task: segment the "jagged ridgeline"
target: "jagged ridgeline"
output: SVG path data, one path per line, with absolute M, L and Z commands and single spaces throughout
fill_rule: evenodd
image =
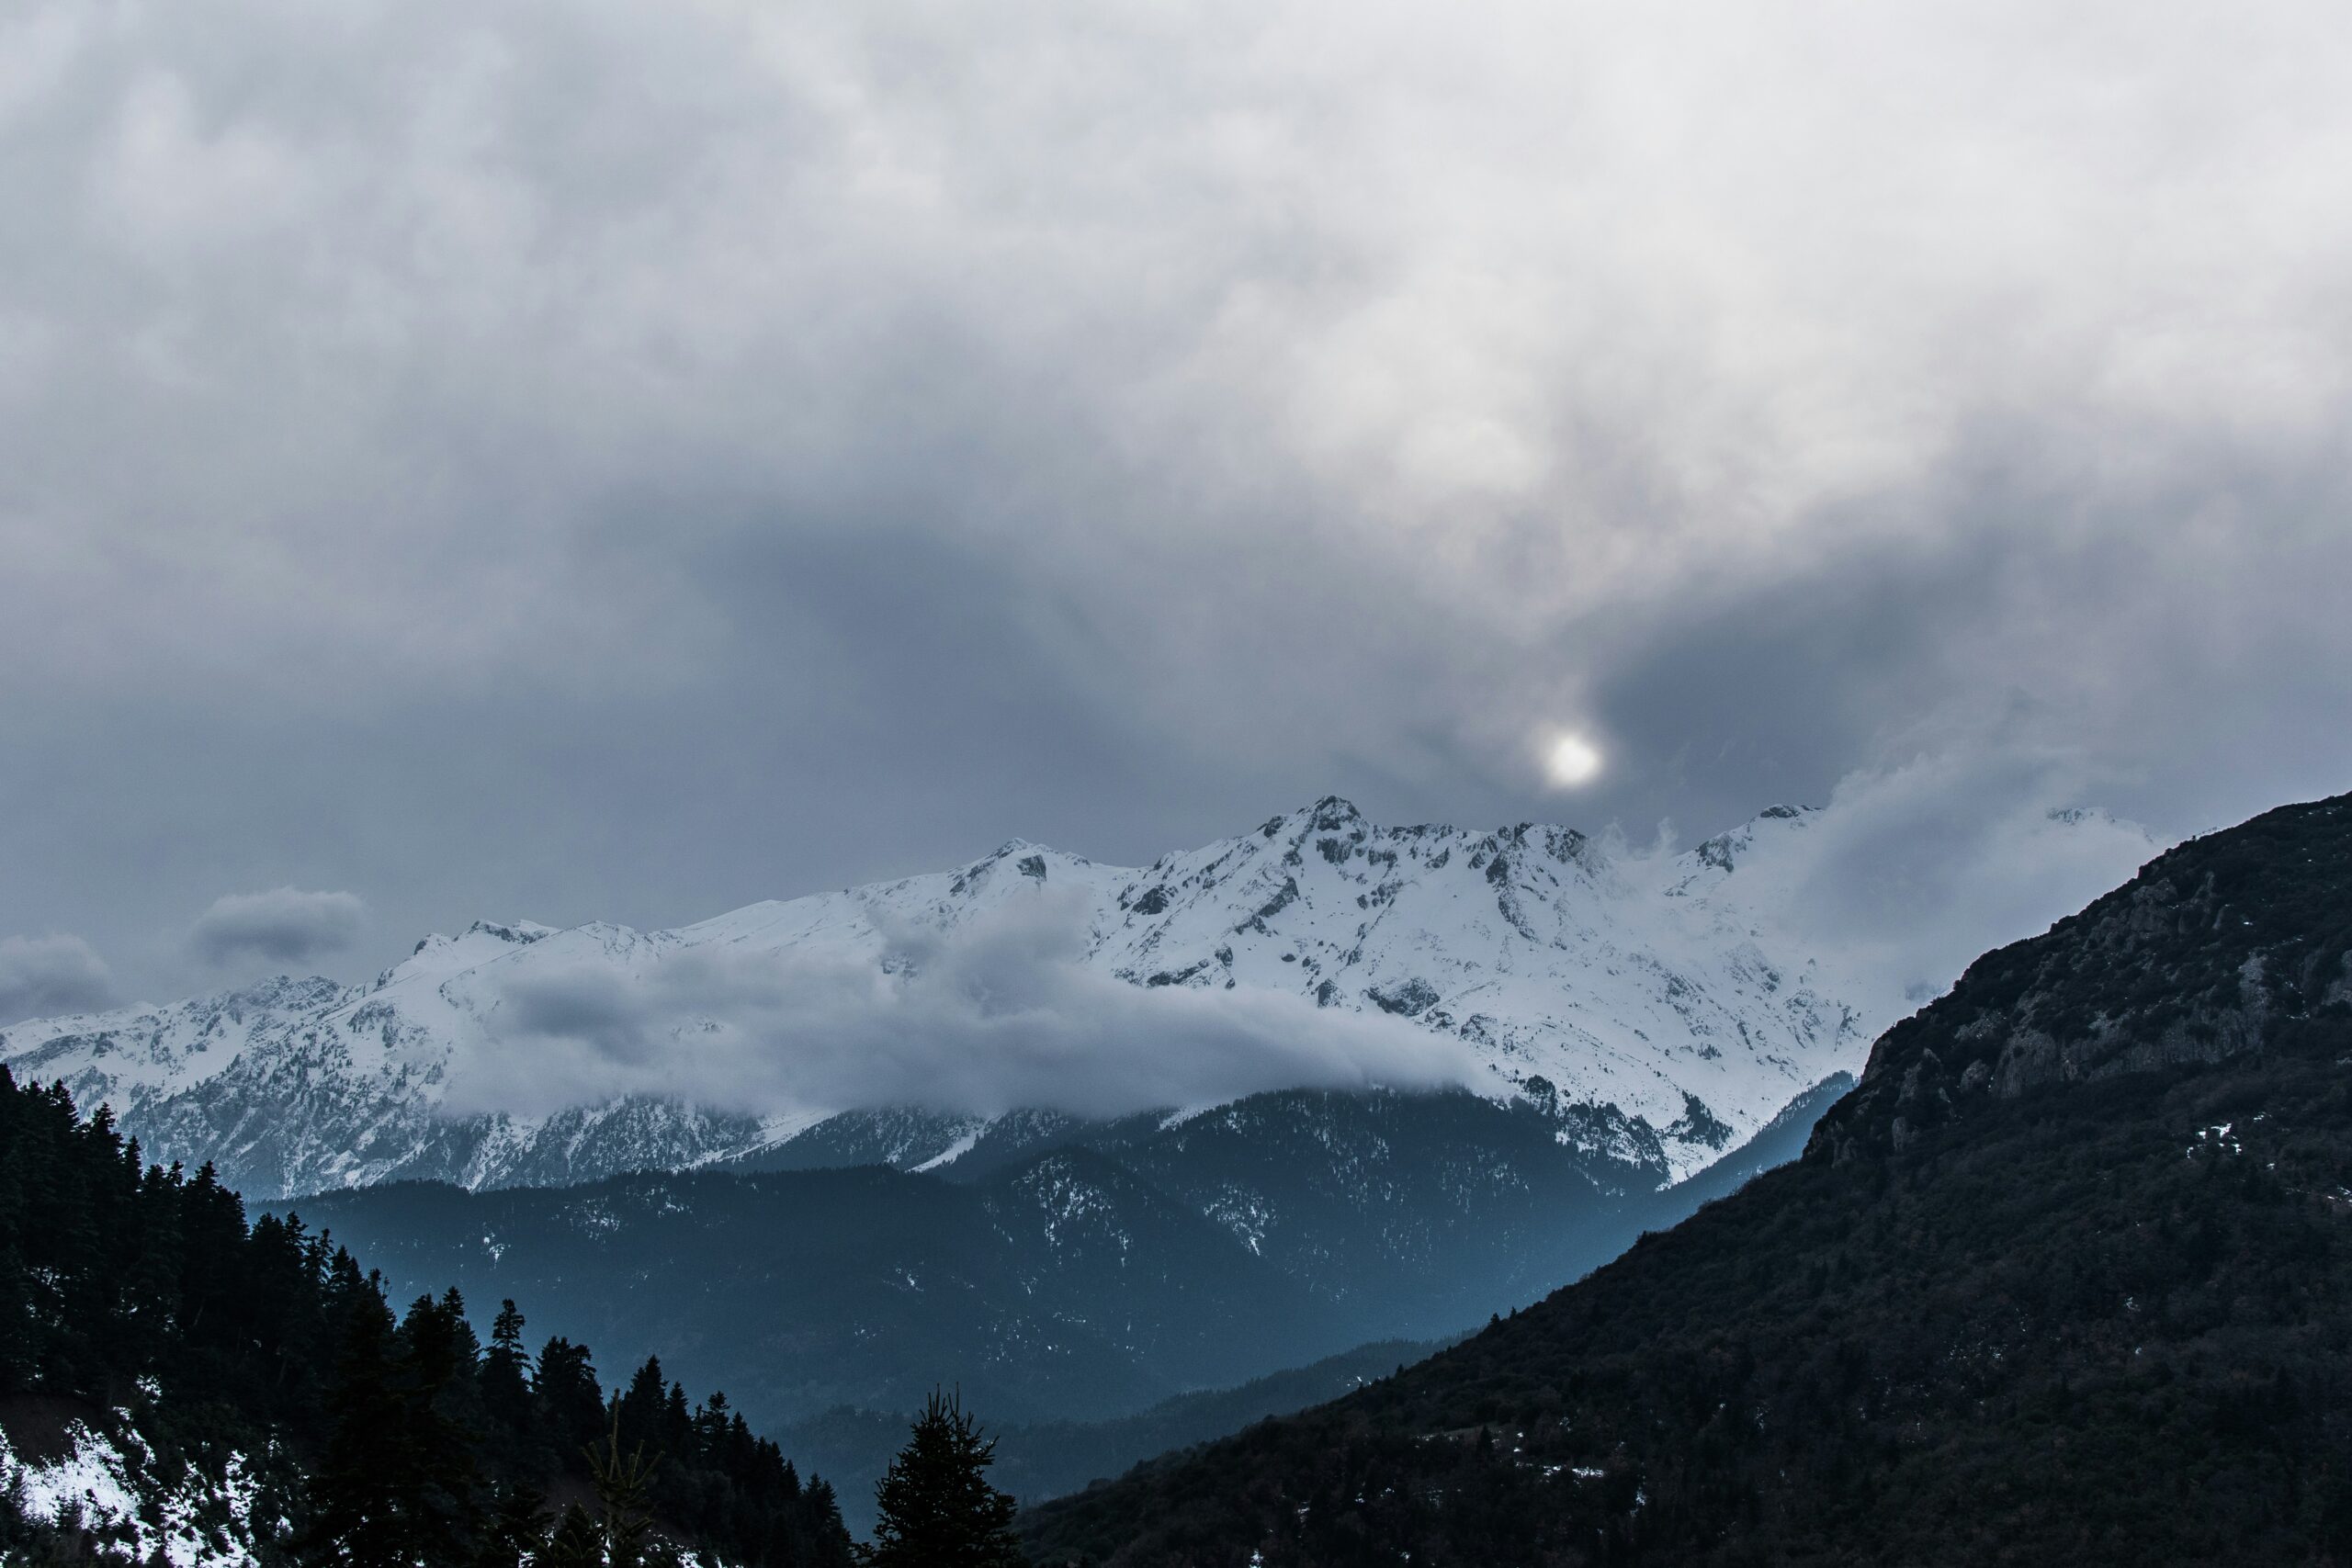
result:
M 2039 937 L 1984 956 L 1951 994 L 1879 1039 L 1861 1083 L 1822 1120 L 1804 1156 L 1460 1347 L 1339 1402 L 1159 1462 L 1026 1517 L 1037 1561 L 1115 1565 L 1575 1564 L 2352 1562 L 2352 796 L 2281 809 L 2164 854 L 2128 885 Z
M 295 1217 L 247 1224 L 242 1201 L 204 1168 L 192 1176 L 143 1164 L 103 1110 L 83 1120 L 62 1087 L 21 1086 L 0 1067 L 0 1562 L 506 1564 L 564 1559 L 613 1514 L 610 1469 L 642 1455 L 651 1468 L 640 1496 L 624 1501 L 650 1525 L 650 1562 L 688 1555 L 703 1562 L 843 1568 L 851 1547 L 830 1488 L 808 1482 L 715 1393 L 696 1406 L 649 1360 L 610 1409 L 585 1347 L 555 1337 L 531 1357 L 511 1302 L 481 1342 L 456 1292 L 419 1299 L 396 1318 L 378 1278 Z
M 0 1027 L 0 1055 L 24 1081 L 65 1081 L 85 1106 L 105 1101 L 153 1154 L 216 1167 L 256 1201 L 401 1179 L 443 1180 L 474 1190 L 571 1184 L 643 1170 L 865 1165 L 947 1169 L 1047 1135 L 1035 1104 L 1109 1117 L 1219 1104 L 1251 1092 L 1356 1080 L 1288 1050 L 1311 1036 L 1389 1085 L 1467 1082 L 1488 1098 L 1544 1105 L 1571 1140 L 1657 1187 L 1708 1168 L 1823 1079 L 1858 1065 L 1866 1040 L 1905 1008 L 1905 981 L 1803 935 L 1801 867 L 1824 814 L 1780 807 L 1682 856 L 1644 858 L 1557 827 L 1381 827 L 1334 797 L 1143 868 L 1116 867 L 1018 841 L 956 871 L 751 906 L 674 931 L 480 922 L 455 939 L 433 936 L 368 986 L 285 977 L 209 997 Z M 1044 1095 L 1026 1111 L 931 1102 L 941 1087 L 925 1077 L 821 1071 L 831 1039 L 872 1027 L 987 1068 L 996 1095 Z M 985 1030 L 967 1036 L 972 979 L 1005 986 L 1008 942 L 1039 1018 L 1072 1025 L 1070 1071 L 1039 1083 Z M 1242 1030 L 1234 1069 L 1129 1084 L 1084 1042 L 1167 1040 L 1159 1068 L 1217 1060 L 1200 1030 Z M 576 1052 L 608 1047 L 661 1070 L 619 1080 Z

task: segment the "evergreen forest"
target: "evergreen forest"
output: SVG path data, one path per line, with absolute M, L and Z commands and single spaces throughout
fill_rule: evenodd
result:
M 529 1350 L 523 1313 L 503 1302 L 483 1339 L 454 1288 L 394 1309 L 379 1277 L 294 1214 L 247 1221 L 243 1201 L 212 1175 L 146 1164 L 103 1108 L 84 1118 L 62 1086 L 20 1085 L 0 1067 L 0 1418 L 19 1452 L 81 1423 L 147 1455 L 149 1472 L 169 1482 L 196 1479 L 241 1505 L 209 1522 L 220 1545 L 241 1525 L 264 1564 L 411 1564 L 422 1568 L 575 1568 L 715 1559 L 750 1568 L 847 1568 L 854 1551 L 831 1488 L 797 1470 L 715 1392 L 696 1403 L 651 1359 L 607 1391 L 584 1346 L 556 1337 Z M 0 1498 L 0 1562 L 132 1562 L 106 1529 L 33 1523 L 12 1497 Z

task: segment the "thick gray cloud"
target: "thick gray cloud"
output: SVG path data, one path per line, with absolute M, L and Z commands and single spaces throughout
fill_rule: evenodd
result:
M 764 1113 L 888 1103 L 992 1115 L 1028 1106 L 1096 1116 L 1209 1103 L 1281 1087 L 1430 1086 L 1483 1081 L 1464 1044 L 1392 1017 L 1319 1008 L 1309 999 L 1255 987 L 1231 991 L 1141 987 L 1081 964 L 1090 910 L 1081 897 L 1050 893 L 1003 907 L 944 933 L 933 928 L 896 933 L 878 968 L 866 953 L 745 961 L 697 952 L 660 960 L 646 977 L 627 980 L 606 966 L 509 980 L 496 999 L 512 1032 L 498 1049 L 461 1060 L 450 1078 L 450 1108 L 545 1113 L 584 1098 L 650 1093 Z
M 257 959 L 276 965 L 301 965 L 350 948 L 365 922 L 365 904 L 348 891 L 311 892 L 282 887 L 251 894 L 224 895 L 213 902 L 190 927 L 187 941 L 190 951 L 210 965 L 222 966 Z
M 57 934 L 36 938 L 0 937 L 0 1025 L 25 1019 L 92 1011 L 107 1007 L 115 999 L 110 970 L 92 946 L 77 935 Z
M 1902 764 L 1847 776 L 1802 834 L 1768 835 L 1758 851 L 1744 855 L 1736 874 L 1783 888 L 1789 939 L 1834 961 L 1849 989 L 1896 1014 L 1945 991 L 1973 959 L 1993 948 L 2034 934 L 2125 881 L 2165 846 L 2140 825 L 2075 805 L 2084 795 L 2080 757 L 1986 746 L 1962 753 L 1921 754 Z
M 0 25 L 0 501 L 1 930 L 80 930 L 149 993 L 205 978 L 169 916 L 229 886 L 362 888 L 386 942 L 487 916 L 671 923 L 753 898 L 954 863 L 1013 833 L 1139 862 L 1336 788 L 1385 818 L 1675 821 L 1695 833 L 1925 758 L 2000 790 L 2064 755 L 2075 793 L 2176 834 L 2352 782 L 2352 636 L 2334 598 L 2352 570 L 2352 213 L 2329 183 L 2352 151 L 2352 71 L 2325 4 L 2077 6 L 1473 5 L 1378 12 L 1301 0 L 1173 14 L 1025 1 L 960 15 L 900 3 L 359 6 L 311 16 L 254 0 L 205 8 L 33 0 Z M 1540 748 L 1564 729 L 1592 737 L 1608 761 L 1583 791 L 1547 791 Z

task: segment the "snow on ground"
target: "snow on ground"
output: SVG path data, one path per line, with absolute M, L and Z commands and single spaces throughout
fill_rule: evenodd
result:
M 127 1413 L 119 1412 L 123 1435 L 118 1443 L 78 1421 L 68 1427 L 69 1451 L 48 1462 L 20 1460 L 0 1433 L 0 1485 L 15 1493 L 28 1517 L 46 1524 L 73 1523 L 90 1532 L 106 1532 L 142 1562 L 157 1552 L 175 1568 L 242 1568 L 255 1562 L 247 1541 L 204 1521 L 232 1520 L 232 1530 L 242 1530 L 252 1515 L 256 1489 L 249 1468 L 239 1455 L 230 1459 L 225 1484 L 212 1485 L 190 1470 L 173 1486 L 160 1481 L 153 1457 L 130 1428 Z M 151 1525 L 141 1516 L 141 1496 L 155 1496 L 161 1523 Z

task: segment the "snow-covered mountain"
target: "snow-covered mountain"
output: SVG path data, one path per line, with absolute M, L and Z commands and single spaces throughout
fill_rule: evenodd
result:
M 24 1023 L 0 1031 L 0 1056 L 19 1077 L 63 1078 L 85 1105 L 104 1100 L 152 1157 L 215 1161 L 225 1179 L 258 1198 L 418 1176 L 475 1188 L 560 1183 L 635 1168 L 680 1168 L 753 1156 L 773 1163 L 800 1140 L 903 1132 L 881 1155 L 896 1165 L 941 1164 L 977 1145 L 1004 1108 L 932 1102 L 916 1083 L 855 1097 L 838 1070 L 800 1072 L 805 1040 L 772 1021 L 810 1016 L 796 986 L 820 986 L 829 1021 L 849 1005 L 888 1010 L 947 944 L 1045 912 L 1069 931 L 1038 963 L 1135 997 L 1138 1007 L 1269 1003 L 1272 1019 L 1360 1019 L 1390 1053 L 1408 1030 L 1477 1093 L 1530 1099 L 1557 1113 L 1562 1137 L 1668 1181 L 1702 1169 L 1816 1082 L 1859 1066 L 1871 1038 L 1907 1008 L 1898 980 L 1795 934 L 1788 844 L 1813 829 L 1815 813 L 1781 807 L 1679 857 L 1616 852 L 1566 828 L 1378 828 L 1345 801 L 1329 797 L 1242 836 L 1127 869 L 1017 841 L 956 871 L 750 907 L 677 931 L 479 923 L 457 938 L 433 937 L 368 986 L 285 979 L 173 1005 Z M 776 985 L 744 1003 L 746 977 Z

